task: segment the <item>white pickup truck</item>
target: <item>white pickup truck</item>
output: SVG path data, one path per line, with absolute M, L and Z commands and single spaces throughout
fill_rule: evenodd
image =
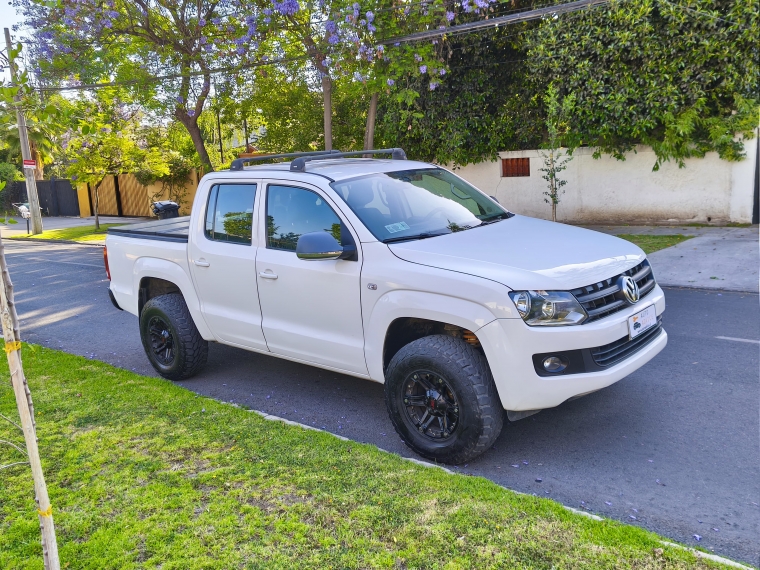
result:
M 206 363 L 208 342 L 222 343 L 383 383 L 388 411 L 397 432 L 419 455 L 442 462 L 461 463 L 489 449 L 499 435 L 505 414 L 512 421 L 608 386 L 635 371 L 666 347 L 667 335 L 660 324 L 666 301 L 643 251 L 627 241 L 592 231 L 513 214 L 491 198 L 444 168 L 407 159 L 401 149 L 386 149 L 391 158 L 361 158 L 364 153 L 299 153 L 275 156 L 291 161 L 244 166 L 255 159 L 236 159 L 229 171 L 212 172 L 201 179 L 190 216 L 108 229 L 105 252 L 111 299 L 116 307 L 137 315 L 146 355 L 160 375 L 176 381 L 195 375 Z

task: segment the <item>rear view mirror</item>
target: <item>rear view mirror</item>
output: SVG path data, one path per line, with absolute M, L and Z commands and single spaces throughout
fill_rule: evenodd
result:
M 323 231 L 318 231 L 301 235 L 298 240 L 296 250 L 297 258 L 305 260 L 331 260 L 340 258 L 344 254 L 344 249 L 330 233 Z

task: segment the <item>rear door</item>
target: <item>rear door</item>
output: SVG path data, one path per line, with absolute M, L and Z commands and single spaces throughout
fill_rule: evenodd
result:
M 260 247 L 257 256 L 258 286 L 263 318 L 263 328 L 269 349 L 274 353 L 355 373 L 368 375 L 364 352 L 364 339 L 360 300 L 361 250 L 358 246 L 358 261 L 340 260 L 301 260 L 296 255 L 296 244 L 301 234 L 317 231 L 328 231 L 340 242 L 340 231 L 351 231 L 350 227 L 324 193 L 311 185 L 278 181 L 268 183 L 265 203 L 261 203 Z M 356 245 L 360 246 L 357 236 L 352 234 Z
M 202 220 L 196 220 L 196 227 L 192 228 L 189 249 L 190 266 L 204 317 L 210 329 L 219 340 L 244 347 L 262 350 L 267 350 L 262 330 L 255 260 L 259 244 L 256 232 L 254 212 L 257 207 L 259 182 L 244 182 L 212 182 Z

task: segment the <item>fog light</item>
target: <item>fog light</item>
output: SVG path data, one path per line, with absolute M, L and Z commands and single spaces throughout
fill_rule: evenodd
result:
M 543 368 L 548 372 L 552 373 L 556 373 L 561 372 L 567 368 L 568 363 L 564 358 L 557 356 L 551 356 L 543 359 Z

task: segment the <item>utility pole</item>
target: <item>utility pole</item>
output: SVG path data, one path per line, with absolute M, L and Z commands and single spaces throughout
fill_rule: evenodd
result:
M 21 344 L 18 319 L 13 298 L 13 288 L 6 262 L 2 241 L 0 239 L 0 317 L 5 348 L 22 430 L 25 438 L 27 458 L 31 467 L 37 504 L 37 511 L 41 530 L 44 568 L 48 570 L 60 570 L 60 564 L 52 512 L 39 454 L 31 393 L 24 374 L 20 353 Z
M 24 164 L 24 173 L 26 181 L 27 193 L 30 206 L 31 222 L 31 233 L 34 235 L 42 233 L 43 228 L 35 177 L 36 165 L 32 161 L 25 119 L 20 103 L 20 93 L 15 96 L 16 106 L 16 111 L 17 121 L 21 151 Z M 4 28 L 5 39 L 6 43 L 12 83 L 15 85 L 17 80 L 17 71 L 16 66 L 11 56 L 12 48 L 10 33 L 8 28 Z

